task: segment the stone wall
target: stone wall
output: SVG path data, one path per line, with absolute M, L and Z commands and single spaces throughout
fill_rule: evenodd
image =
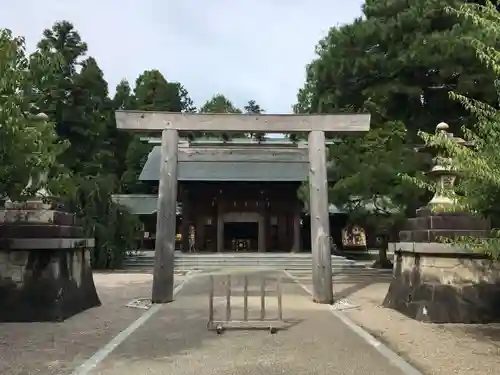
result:
M 395 252 L 393 278 L 383 305 L 397 310 L 412 318 L 419 320 L 438 323 L 479 323 L 500 321 L 500 263 L 487 259 L 483 256 L 463 249 L 440 243 L 425 243 L 401 242 L 392 245 Z

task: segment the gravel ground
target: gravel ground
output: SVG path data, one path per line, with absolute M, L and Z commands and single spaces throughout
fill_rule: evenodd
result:
M 126 307 L 124 305 L 136 297 L 150 297 L 152 274 L 125 274 L 115 272 L 111 273 L 96 273 L 94 277 L 97 289 L 103 306 L 85 311 L 61 323 L 0 323 L 0 375 L 61 375 L 70 374 L 74 368 L 87 359 L 140 316 L 145 310 Z
M 388 362 L 320 305 L 316 305 L 294 284 L 285 282 L 283 299 L 285 318 L 295 322 L 291 328 L 275 335 L 257 331 L 232 331 L 220 336 L 206 330 L 206 296 L 207 280 L 201 275 L 198 280 L 188 283 L 174 303 L 166 305 L 115 350 L 90 375 L 181 374 L 364 374 L 401 375 Z M 339 275 L 334 278 L 334 289 L 338 298 L 343 298 L 360 307 L 344 311 L 349 318 L 377 337 L 428 375 L 500 375 L 500 325 L 431 325 L 413 321 L 394 311 L 379 307 L 389 286 L 390 274 L 368 271 L 355 275 Z M 152 274 L 114 273 L 95 273 L 96 285 L 103 305 L 82 313 L 62 323 L 0 323 L 0 375 L 67 375 L 143 314 L 145 310 L 125 307 L 125 304 L 136 298 L 150 296 Z M 306 285 L 310 284 L 310 277 L 301 273 L 300 281 Z M 258 308 L 259 301 L 252 297 L 249 303 L 251 307 Z M 233 308 L 236 315 L 241 313 L 241 305 L 235 304 Z M 267 311 L 272 315 L 275 307 L 270 301 Z M 185 275 L 176 275 L 178 281 L 184 280 Z
M 367 276 L 342 276 L 334 278 L 334 292 L 341 298 L 345 298 L 351 303 L 360 307 L 344 311 L 349 318 L 382 341 L 417 367 L 424 373 L 430 375 L 500 375 L 500 324 L 478 325 L 438 325 L 421 323 L 408 318 L 393 310 L 384 308 L 380 306 L 386 294 L 390 280 L 390 275 L 372 273 Z M 310 278 L 302 277 L 301 281 L 306 285 L 310 285 Z

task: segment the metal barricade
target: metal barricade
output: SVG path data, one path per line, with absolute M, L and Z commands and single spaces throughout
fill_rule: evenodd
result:
M 225 297 L 225 320 L 220 320 L 214 319 L 214 311 L 215 277 L 210 274 L 209 309 L 209 317 L 207 326 L 209 330 L 214 330 L 218 333 L 222 333 L 226 328 L 245 329 L 269 329 L 270 333 L 276 333 L 277 330 L 285 327 L 285 321 L 283 320 L 282 301 L 282 294 L 281 277 L 272 278 L 270 277 L 260 279 L 260 315 L 259 319 L 249 319 L 249 309 L 248 305 L 249 289 L 249 279 L 247 275 L 243 275 L 243 320 L 233 319 L 232 312 L 232 299 L 237 298 L 231 294 L 232 288 L 231 289 L 232 280 L 231 275 L 227 274 L 224 281 Z M 273 319 L 267 319 L 266 310 L 266 281 L 276 280 L 277 317 Z

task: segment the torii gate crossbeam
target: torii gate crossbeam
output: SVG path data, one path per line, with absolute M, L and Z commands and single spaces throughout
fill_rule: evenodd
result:
M 160 174 L 158 204 L 154 275 L 152 293 L 152 303 L 167 303 L 173 301 L 174 279 L 174 257 L 176 230 L 177 173 L 179 131 L 230 132 L 256 132 L 275 133 L 308 132 L 310 202 L 309 207 L 311 219 L 311 239 L 313 259 L 313 300 L 319 303 L 332 304 L 333 298 L 329 223 L 328 210 L 328 194 L 325 145 L 325 133 L 344 134 L 368 132 L 370 127 L 370 114 L 329 114 L 307 115 L 296 114 L 284 115 L 262 114 L 205 114 L 129 111 L 116 111 L 116 120 L 118 129 L 139 132 L 162 132 L 161 152 L 163 161 Z

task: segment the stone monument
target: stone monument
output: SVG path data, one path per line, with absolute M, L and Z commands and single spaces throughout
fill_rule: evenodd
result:
M 450 159 L 446 159 L 439 148 L 427 148 L 422 151 L 433 152 L 435 164 L 430 172 L 436 184 L 435 195 L 425 207 L 418 209 L 416 217 L 407 220 L 403 229 L 399 234 L 399 242 L 390 244 L 395 253 L 395 258 L 392 281 L 382 306 L 395 309 L 414 319 L 438 323 L 475 323 L 500 321 L 500 275 L 500 267 L 497 262 L 488 259 L 484 255 L 443 243 L 442 238 L 473 237 L 487 237 L 490 232 L 489 220 L 475 216 L 462 209 L 458 203 L 454 188 L 457 172 Z M 445 137 L 465 146 L 465 141 L 447 132 L 448 124 L 440 123 L 436 129 L 437 135 Z
M 63 211 L 60 205 L 50 202 L 50 194 L 45 188 L 39 188 L 33 197 L 23 202 L 13 202 L 7 199 L 4 204 L 4 208 L 0 210 L 0 322 L 24 322 L 61 321 L 86 309 L 101 305 L 94 283 L 90 261 L 91 251 L 94 245 L 94 239 L 85 238 L 83 228 L 77 225 L 75 214 Z M 43 174 L 35 182 L 31 177 L 27 189 L 43 182 L 47 174 Z

